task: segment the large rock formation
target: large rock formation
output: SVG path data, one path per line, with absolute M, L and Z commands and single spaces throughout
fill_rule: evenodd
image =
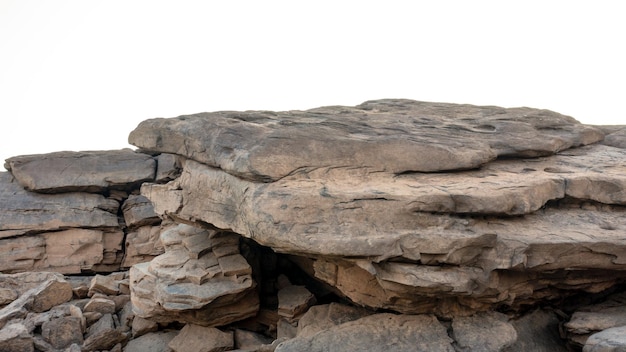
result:
M 370 102 L 353 108 L 329 107 L 303 112 L 274 113 L 262 112 L 203 114 L 145 121 L 129 136 L 132 143 L 149 152 L 174 152 L 186 156 L 181 177 L 164 185 L 143 184 L 141 193 L 153 201 L 158 212 L 178 221 L 205 223 L 233 231 L 280 252 L 300 256 L 303 268 L 358 304 L 408 313 L 436 313 L 443 316 L 467 314 L 504 305 L 515 308 L 579 291 L 598 292 L 626 279 L 626 242 L 620 234 L 626 231 L 626 175 L 624 165 L 626 150 L 604 145 L 586 145 L 602 140 L 604 132 L 553 112 L 531 109 L 508 109 L 390 100 Z
M 9 158 L 5 165 L 10 172 L 0 173 L 0 272 L 0 287 L 0 349 L 9 351 L 182 350 L 237 348 L 250 351 L 360 350 L 499 351 L 565 351 L 569 348 L 592 351 L 624 347 L 624 284 L 626 280 L 626 126 L 588 126 L 555 112 L 526 108 L 511 109 L 397 100 L 377 100 L 354 107 L 326 107 L 303 111 L 275 112 L 260 111 L 208 113 L 142 122 L 128 137 L 139 151 L 62 152 Z M 213 346 L 204 342 L 207 333 L 217 337 Z M 71 276 L 31 271 L 57 271 Z

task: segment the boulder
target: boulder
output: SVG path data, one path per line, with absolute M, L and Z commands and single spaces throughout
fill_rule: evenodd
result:
M 560 335 L 560 329 L 561 321 L 555 312 L 545 310 L 537 309 L 509 322 L 515 329 L 517 333 L 517 339 L 514 344 L 505 349 L 506 352 L 526 351 L 541 352 L 567 352 L 569 351 Z
M 50 344 L 53 348 L 60 349 L 66 348 L 75 343 L 79 345 L 83 343 L 83 324 L 80 318 L 68 316 L 70 317 L 64 317 L 51 320 L 43 323 L 41 333 L 44 340 Z
M 255 290 L 255 284 L 251 276 L 251 268 L 239 253 L 238 245 L 239 239 L 235 234 L 204 229 L 181 224 L 161 233 L 161 240 L 166 252 L 147 263 L 136 264 L 130 269 L 131 299 L 135 316 L 163 323 L 175 321 L 208 326 L 222 326 L 255 315 L 259 306 L 259 300 Z
M 314 335 L 305 337 L 297 337 L 279 344 L 275 352 L 302 351 L 373 351 L 388 352 L 392 347 L 394 351 L 445 351 L 454 352 L 453 341 L 448 335 L 445 328 L 434 316 L 426 315 L 395 315 L 387 313 L 371 315 L 321 331 Z
M 86 351 L 109 350 L 119 343 L 126 341 L 129 336 L 124 332 L 117 328 L 114 323 L 114 320 L 111 314 L 104 314 L 97 322 L 90 327 L 85 335 L 84 341 L 82 345 L 82 351 Z
M 0 329 L 0 351 L 7 352 L 33 352 L 34 348 L 33 339 L 24 325 L 19 323 L 15 323 L 7 325 Z
M 516 342 L 518 337 L 516 329 L 508 321 L 508 317 L 503 314 L 495 312 L 479 313 L 473 316 L 467 317 L 457 317 L 452 322 L 452 334 L 458 350 L 465 351 L 469 351 L 500 352 L 511 346 Z
M 7 159 L 5 166 L 13 175 L 22 187 L 27 190 L 45 193 L 87 192 L 100 193 L 109 189 L 121 189 L 126 190 L 134 188 L 145 181 L 153 181 L 155 176 L 156 162 L 151 156 L 133 151 L 129 149 L 121 150 L 72 152 L 67 151 L 45 154 L 18 156 Z
M 214 352 L 231 350 L 234 346 L 233 331 L 223 332 L 218 329 L 210 327 L 200 326 L 192 324 L 187 324 L 180 332 L 180 333 L 169 342 L 169 347 L 175 352 Z
M 334 106 L 302 111 L 274 112 L 265 111 L 219 112 L 189 115 L 168 119 L 153 119 L 142 122 L 129 136 L 130 143 L 147 151 L 178 154 L 246 179 L 266 182 L 304 171 L 337 166 L 348 169 L 365 167 L 394 174 L 406 172 L 429 172 L 475 168 L 498 157 L 537 156 L 548 155 L 571 147 L 600 141 L 605 135 L 598 129 L 580 124 L 572 118 L 551 111 L 526 108 L 507 109 L 491 106 L 476 106 L 388 99 L 366 102 L 356 107 Z
M 609 328 L 591 335 L 587 340 L 583 348 L 583 352 L 619 352 L 626 351 L 626 326 L 619 326 L 617 327 Z
M 178 331 L 168 331 L 166 332 L 152 332 L 130 340 L 123 350 L 126 352 L 170 352 L 173 350 L 168 345 L 171 340 L 178 334 Z
M 580 346 L 585 346 L 588 338 L 593 334 L 612 328 L 626 325 L 626 292 L 622 292 L 611 295 L 602 302 L 581 307 L 575 311 L 564 325 L 567 330 L 568 338 L 573 345 Z
M 0 172 L 0 238 L 4 238 L 39 232 L 54 231 L 75 228 L 95 228 L 115 230 L 119 228 L 117 213 L 120 204 L 114 199 L 105 198 L 103 195 L 78 192 L 59 194 L 39 194 L 26 191 L 15 181 L 9 172 Z

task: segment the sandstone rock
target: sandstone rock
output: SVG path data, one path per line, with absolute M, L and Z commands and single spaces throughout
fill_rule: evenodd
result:
M 165 215 L 181 221 L 195 221 L 233 230 L 279 252 L 318 258 L 339 258 L 349 256 L 349 261 L 333 259 L 329 264 L 335 271 L 320 271 L 316 275 L 359 304 L 411 313 L 433 312 L 430 308 L 418 309 L 425 295 L 435 297 L 435 291 L 451 298 L 452 304 L 470 306 L 468 313 L 486 309 L 497 302 L 524 304 L 538 297 L 558 297 L 569 287 L 595 292 L 615 284 L 625 277 L 626 243 L 616 233 L 625 228 L 623 198 L 625 180 L 619 161 L 626 159 L 626 151 L 601 145 L 567 150 L 556 156 L 524 160 L 504 160 L 491 162 L 480 170 L 449 174 L 416 174 L 396 175 L 338 168 L 331 168 L 303 171 L 271 183 L 253 183 L 192 161 L 186 161 L 181 177 L 167 185 L 144 186 L 145 193 Z M 583 270 L 616 270 L 612 274 L 565 273 L 572 268 Z M 338 272 L 362 270 L 361 280 Z M 459 302 L 460 297 L 480 298 L 479 302 Z M 549 287 L 536 281 L 545 278 L 553 283 Z M 367 290 L 353 286 L 366 284 L 373 286 Z M 514 217 L 500 215 L 521 213 L 527 215 Z M 458 187 L 458 197 L 449 195 Z M 595 171 L 587 167 L 591 162 L 596 166 Z M 173 198 L 181 201 L 177 206 L 172 203 Z M 591 199 L 590 203 L 572 198 Z M 328 261 L 318 260 L 320 266 Z
M 135 317 L 132 322 L 132 334 L 133 338 L 144 335 L 150 332 L 154 332 L 158 330 L 158 325 L 156 322 L 139 317 Z
M 298 325 L 297 321 L 290 321 L 284 318 L 279 318 L 276 325 L 276 337 L 279 339 L 291 339 L 297 336 L 297 325 Z
M 174 154 L 163 153 L 156 156 L 157 164 L 157 169 L 155 178 L 155 182 L 160 183 L 167 182 L 176 178 L 180 175 L 180 171 L 181 167 L 180 162 L 180 157 Z
M 234 347 L 237 349 L 246 351 L 252 351 L 257 350 L 263 345 L 272 344 L 273 339 L 269 338 L 265 336 L 254 332 L 241 329 L 234 329 Z
M 165 252 L 160 240 L 160 236 L 161 228 L 158 226 L 142 226 L 134 231 L 127 233 L 126 238 L 125 255 L 121 266 L 127 268 L 135 264 L 146 262 L 148 262 L 157 256 Z
M 104 275 L 96 274 L 92 279 L 90 283 L 88 296 L 90 297 L 97 293 L 108 295 L 116 295 L 120 294 L 120 281 L 124 280 L 127 276 L 127 273 L 123 272 L 116 273 L 112 273 L 108 275 Z
M 133 339 L 129 341 L 124 350 L 126 352 L 170 352 L 173 350 L 168 346 L 169 342 L 179 333 L 176 331 L 169 331 L 167 332 L 157 332 L 149 333 Z
M 157 214 L 154 212 L 154 208 L 151 202 L 146 197 L 139 195 L 130 195 L 126 201 L 122 205 L 122 209 L 126 225 L 130 228 L 134 228 L 142 226 L 159 224 L 161 220 L 159 219 Z
M 130 269 L 131 297 L 135 314 L 140 317 L 163 323 L 177 321 L 209 326 L 220 326 L 255 315 L 258 310 L 258 297 L 254 289 L 255 285 L 251 276 L 251 269 L 240 254 L 231 254 L 230 249 L 226 252 L 223 247 L 230 247 L 232 240 L 238 241 L 237 235 L 198 228 L 182 224 L 161 233 L 161 240 L 165 248 L 165 253 L 155 258 L 149 263 L 136 264 Z
M 606 135 L 602 143 L 611 146 L 619 148 L 626 149 L 626 126 L 621 126 L 621 128 L 616 131 L 610 133 L 610 134 Z
M 603 330 L 590 336 L 587 340 L 583 348 L 583 352 L 619 352 L 626 351 L 626 326 L 620 326 Z
M 330 351 L 334 350 L 349 351 L 375 351 L 388 352 L 392 347 L 394 351 L 455 351 L 452 345 L 452 339 L 447 335 L 446 328 L 438 322 L 435 317 L 426 315 L 394 315 L 386 313 L 367 316 L 360 319 L 348 322 L 308 337 L 297 337 L 279 344 L 275 352 L 298 351 Z
M 509 321 L 509 322 L 515 329 L 517 333 L 517 341 L 512 345 L 504 350 L 508 352 L 524 351 L 543 352 L 567 352 L 568 350 L 560 336 L 559 327 L 560 321 L 554 312 L 552 312 L 538 309 L 518 319 Z
M 112 314 L 116 312 L 115 302 L 111 300 L 104 297 L 97 297 L 95 296 L 90 299 L 90 301 L 85 305 L 84 312 L 98 312 L 104 315 L 108 314 Z
M 179 334 L 170 341 L 169 346 L 174 352 L 212 352 L 232 350 L 234 346 L 233 332 L 223 332 L 215 328 L 200 326 L 192 324 L 187 324 L 180 332 Z
M 91 326 L 85 335 L 85 339 L 82 346 L 82 351 L 109 350 L 119 343 L 125 341 L 128 337 L 125 333 L 118 329 L 116 329 L 113 318 L 111 314 L 104 314 L 100 320 Z
M 604 137 L 600 130 L 577 123 L 574 119 L 550 111 L 525 108 L 507 109 L 492 107 L 421 102 L 406 100 L 379 100 L 367 102 L 355 107 L 324 107 L 306 111 L 272 112 L 261 111 L 204 113 L 169 119 L 153 119 L 142 122 L 129 136 L 129 142 L 146 150 L 179 154 L 247 179 L 263 181 L 274 181 L 299 171 L 337 165 L 348 168 L 365 166 L 395 174 L 410 171 L 426 172 L 475 168 L 499 156 L 534 156 L 547 155 L 574 146 L 596 142 Z M 428 155 L 417 159 L 415 155 Z
M 33 339 L 24 325 L 17 323 L 7 325 L 0 329 L 0 351 L 7 352 L 33 352 L 34 350 Z
M 42 326 L 42 336 L 53 348 L 60 349 L 68 347 L 73 343 L 82 344 L 83 342 L 83 327 L 81 319 L 77 317 L 64 317 L 44 322 Z
M 372 314 L 372 313 L 364 309 L 337 303 L 329 303 L 331 304 L 319 305 L 311 307 L 298 321 L 297 336 L 302 337 L 310 337 L 320 331 L 330 329 L 338 325 L 364 317 Z
M 135 317 L 133 312 L 132 309 L 132 304 L 129 300 L 122 308 L 118 313 L 118 316 L 120 324 L 120 328 L 125 332 L 131 330 L 132 324 Z
M 118 229 L 119 225 L 117 217 L 118 202 L 112 199 L 108 199 L 101 195 L 77 192 L 61 194 L 38 194 L 26 191 L 13 179 L 11 174 L 7 172 L 0 172 L 0 238 L 12 237 L 29 233 L 51 231 L 73 228 L 95 228 Z
M 508 321 L 508 317 L 503 314 L 495 312 L 480 313 L 470 317 L 457 317 L 452 322 L 452 330 L 453 337 L 460 351 L 483 351 L 487 352 L 492 351 L 496 352 L 502 351 L 511 346 L 516 342 L 518 336 L 515 329 Z
M 575 345 L 581 346 L 585 345 L 588 337 L 595 333 L 615 327 L 626 326 L 626 292 L 610 295 L 604 302 L 583 307 L 574 312 L 568 322 L 564 324 L 568 333 L 568 339 Z
M 292 285 L 284 288 L 278 291 L 278 302 L 279 300 L 278 311 L 279 315 L 288 319 L 292 319 L 306 311 L 311 306 L 316 303 L 316 299 L 314 295 L 305 288 L 307 287 Z
M 131 189 L 143 182 L 154 180 L 156 164 L 153 158 L 148 155 L 134 152 L 128 148 L 121 150 L 73 152 L 66 151 L 46 154 L 18 156 L 7 159 L 5 165 L 26 190 L 48 193 L 57 193 L 83 191 L 100 193 L 109 188 L 118 189 Z

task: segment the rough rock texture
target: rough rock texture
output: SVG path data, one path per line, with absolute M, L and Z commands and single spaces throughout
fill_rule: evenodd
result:
M 553 112 L 530 109 L 506 109 L 399 101 L 377 101 L 353 108 L 331 107 L 302 112 L 271 113 L 261 112 L 204 114 L 144 122 L 130 135 L 130 141 L 147 150 L 178 153 L 191 159 L 182 162 L 182 176 L 166 184 L 143 184 L 141 193 L 154 202 L 156 212 L 177 221 L 207 224 L 237 232 L 277 251 L 310 258 L 309 272 L 358 304 L 408 313 L 435 313 L 445 316 L 468 314 L 503 304 L 518 307 L 544 299 L 557 299 L 570 290 L 598 292 L 626 279 L 626 243 L 620 233 L 626 231 L 626 178 L 624 167 L 626 150 L 604 145 L 580 146 L 601 140 L 604 132 Z
M 445 351 L 454 352 L 455 350 L 452 345 L 453 340 L 447 335 L 446 329 L 435 317 L 426 315 L 408 315 L 376 314 L 339 325 L 337 327 L 322 331 L 310 337 L 297 337 L 282 343 L 276 347 L 276 352 L 303 351 L 329 351 L 333 350 L 350 351 L 375 351 L 386 352 L 391 350 L 396 351 Z
M 130 270 L 131 298 L 135 315 L 140 317 L 164 323 L 174 321 L 190 323 L 207 326 L 216 326 L 223 325 L 255 315 L 258 310 L 259 301 L 255 289 L 255 284 L 251 276 L 252 271 L 250 266 L 239 252 L 239 237 L 234 234 L 201 229 L 187 225 L 181 224 L 161 233 L 161 240 L 165 248 L 165 252 L 148 263 L 135 264 Z
M 101 192 L 108 189 L 132 189 L 142 182 L 155 180 L 156 161 L 149 155 L 134 152 L 128 149 L 114 151 L 60 152 L 45 154 L 20 156 L 7 159 L 5 165 L 23 188 L 27 190 L 45 193 L 61 193 L 81 191 L 90 192 Z
M 510 109 L 402 100 L 380 100 L 367 102 L 355 107 L 325 107 L 304 111 L 274 112 L 262 111 L 205 113 L 169 119 L 153 119 L 142 122 L 129 136 L 129 142 L 145 150 L 178 154 L 247 179 L 266 181 L 274 181 L 291 174 L 312 169 L 332 167 L 359 168 L 367 167 L 389 173 L 426 172 L 475 168 L 499 156 L 530 156 L 547 155 L 574 146 L 596 142 L 603 138 L 603 133 L 596 129 L 579 124 L 573 119 L 550 111 L 525 108 Z
M 0 346 L 0 350 L 49 351 L 161 351 L 186 350 L 238 348 L 251 351 L 405 350 L 450 351 L 601 351 L 622 349 L 626 278 L 626 171 L 625 126 L 583 126 L 571 118 L 550 111 L 525 108 L 509 109 L 383 99 L 352 107 L 326 107 L 305 111 L 275 112 L 220 112 L 145 121 L 129 136 L 140 151 L 64 152 L 7 159 L 8 172 L 0 174 L 0 272 Z M 206 331 L 226 339 L 210 348 Z
M 216 328 L 200 326 L 192 324 L 187 324 L 180 332 L 180 333 L 169 342 L 169 347 L 175 352 L 215 352 L 231 350 L 234 346 L 233 332 L 223 332 Z

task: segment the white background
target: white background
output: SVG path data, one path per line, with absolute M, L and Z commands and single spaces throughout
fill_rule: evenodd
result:
M 0 162 L 10 156 L 66 150 L 117 149 L 127 147 L 127 135 L 141 120 L 216 110 L 277 110 L 306 109 L 326 105 L 354 105 L 370 99 L 395 98 L 515 107 L 524 106 L 551 109 L 590 124 L 626 124 L 625 102 L 626 62 L 626 23 L 622 1 L 271 1 L 45 0 L 0 0 Z

